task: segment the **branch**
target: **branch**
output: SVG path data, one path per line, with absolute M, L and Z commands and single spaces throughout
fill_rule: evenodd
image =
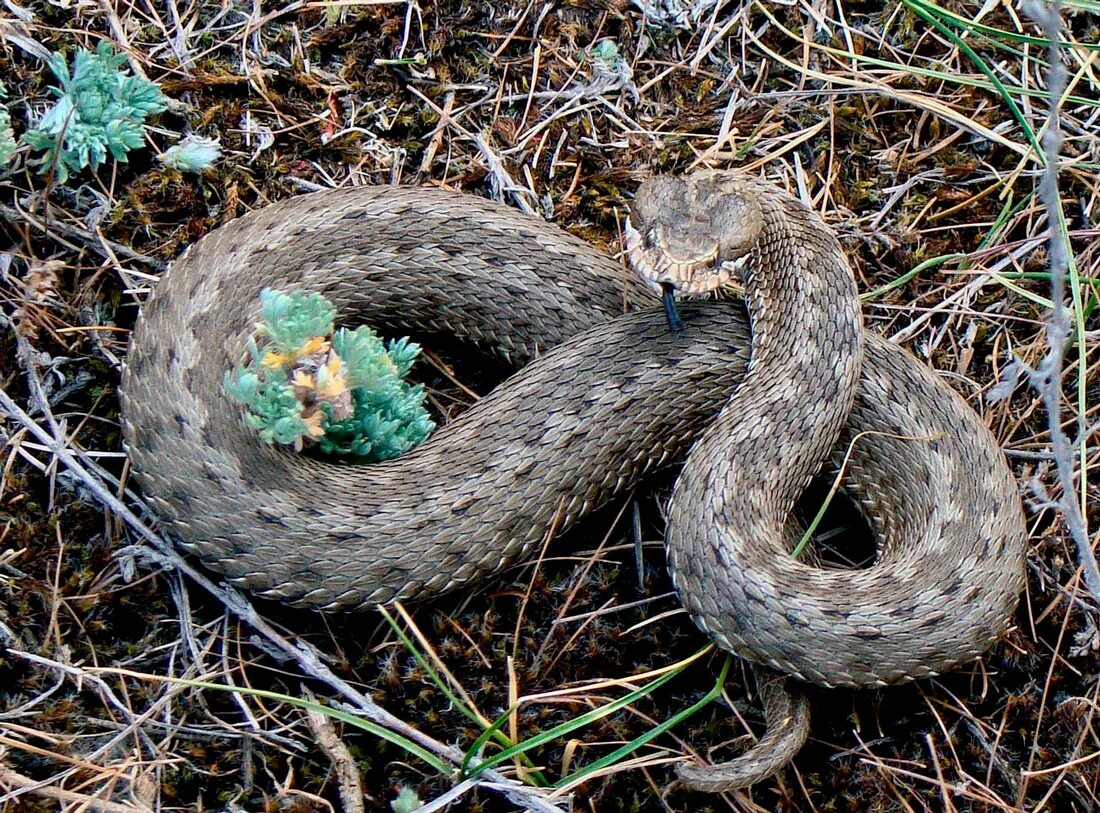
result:
M 70 239 L 78 241 L 108 260 L 115 259 L 110 253 L 144 264 L 157 271 L 164 271 L 167 266 L 164 262 L 153 257 L 137 252 L 126 246 L 92 233 L 69 225 L 56 219 L 52 221 L 40 220 L 30 213 L 0 203 L 0 221 L 16 224 L 21 222 L 32 226 L 49 237 L 54 232 Z
M 1063 362 L 1070 338 L 1070 318 L 1064 302 L 1066 282 L 1070 267 L 1069 247 L 1060 230 L 1064 218 L 1057 182 L 1059 155 L 1063 140 L 1060 111 L 1062 98 L 1066 91 L 1066 72 L 1062 60 L 1060 41 L 1061 27 L 1061 2 L 1057 0 L 1047 3 L 1031 0 L 1024 4 L 1025 11 L 1040 27 L 1048 40 L 1049 71 L 1047 77 L 1049 104 L 1045 133 L 1042 140 L 1044 164 L 1039 186 L 1039 196 L 1046 213 L 1052 296 L 1052 307 L 1046 327 L 1048 352 L 1030 375 L 1032 385 L 1041 395 L 1047 414 L 1053 453 L 1061 495 L 1054 503 L 1063 515 L 1067 530 L 1077 549 L 1087 588 L 1095 600 L 1100 601 L 1100 570 L 1088 539 L 1088 534 L 1081 506 L 1075 498 L 1074 456 L 1072 443 L 1062 430 L 1060 417 L 1063 377 Z

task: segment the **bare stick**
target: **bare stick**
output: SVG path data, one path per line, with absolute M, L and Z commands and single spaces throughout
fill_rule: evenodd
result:
M 1062 513 L 1069 533 L 1076 546 L 1086 585 L 1093 598 L 1100 601 L 1100 571 L 1088 539 L 1087 530 L 1080 506 L 1074 497 L 1075 491 L 1073 444 L 1062 430 L 1060 416 L 1063 376 L 1063 362 L 1070 335 L 1070 320 L 1064 302 L 1069 263 L 1067 248 L 1059 229 L 1062 212 L 1057 182 L 1059 155 L 1063 139 L 1060 110 L 1062 97 L 1066 89 L 1066 74 L 1061 55 L 1061 5 L 1059 0 L 1043 3 L 1033 1 L 1025 3 L 1025 10 L 1040 27 L 1048 40 L 1049 67 L 1047 78 L 1049 105 L 1046 131 L 1042 140 L 1045 166 L 1040 180 L 1039 195 L 1046 212 L 1050 262 L 1052 308 L 1046 327 L 1048 351 L 1031 375 L 1032 384 L 1040 394 L 1046 408 L 1053 453 L 1061 495 L 1054 503 Z
M 141 253 L 119 243 L 98 237 L 91 233 L 56 220 L 46 222 L 25 211 L 23 211 L 0 203 L 0 221 L 15 223 L 24 222 L 47 234 L 54 232 L 79 242 L 108 259 L 113 259 L 103 246 L 107 246 L 114 253 L 127 259 L 140 262 L 158 271 L 164 271 L 166 267 L 165 263 L 153 257 Z
M 364 813 L 365 809 L 363 782 L 355 760 L 348 747 L 338 735 L 330 718 L 318 711 L 311 709 L 304 709 L 304 718 L 318 745 L 330 759 L 344 813 Z M 316 701 L 311 692 L 306 689 L 305 694 L 308 699 Z

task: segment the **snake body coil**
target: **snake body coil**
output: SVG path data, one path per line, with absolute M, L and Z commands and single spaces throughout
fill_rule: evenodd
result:
M 125 436 L 138 480 L 160 517 L 186 548 L 243 587 L 300 606 L 340 610 L 399 599 L 421 599 L 493 573 L 660 467 L 689 456 L 669 506 L 669 561 L 677 589 L 695 621 L 723 647 L 772 669 L 825 685 L 877 685 L 930 675 L 980 655 L 1006 626 L 1022 586 L 1026 540 L 1015 483 L 993 438 L 969 406 L 909 354 L 862 330 L 852 276 L 837 241 L 816 215 L 770 184 L 730 173 L 699 173 L 684 179 L 655 179 L 640 188 L 633 212 L 639 251 L 667 270 L 694 251 L 722 269 L 740 268 L 749 308 L 712 302 L 684 309 L 685 330 L 670 336 L 653 298 L 612 261 L 551 225 L 473 197 L 423 189 L 355 188 L 304 195 L 242 217 L 202 238 L 158 283 L 135 328 L 122 388 Z M 415 450 L 394 461 L 362 467 L 328 463 L 266 446 L 250 433 L 222 387 L 223 372 L 238 362 L 259 317 L 259 292 L 266 287 L 319 291 L 333 301 L 344 323 L 367 322 L 389 334 L 459 338 L 529 365 Z M 831 455 L 836 466 L 850 446 L 845 487 L 859 500 L 879 539 L 878 557 L 867 570 L 827 570 L 790 556 L 789 514 L 805 485 Z M 686 769 L 681 776 L 695 787 L 717 790 L 754 781 L 784 763 L 806 734 L 805 702 L 767 684 L 763 689 L 772 729 L 788 728 L 728 767 Z

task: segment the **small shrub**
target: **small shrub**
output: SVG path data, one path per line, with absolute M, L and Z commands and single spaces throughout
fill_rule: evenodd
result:
M 188 135 L 180 142 L 167 149 L 159 156 L 159 160 L 166 166 L 182 172 L 200 173 L 211 167 L 221 154 L 219 143 L 217 139 L 211 139 L 200 136 Z
M 412 813 L 425 805 L 414 789 L 408 786 L 403 786 L 397 797 L 390 802 L 391 810 L 395 813 Z
M 261 295 L 262 322 L 249 342 L 249 363 L 225 375 L 226 392 L 246 406 L 248 423 L 268 443 L 290 446 L 298 451 L 313 445 L 326 454 L 347 456 L 370 463 L 396 457 L 421 442 L 435 427 L 423 405 L 425 396 L 422 386 L 411 387 L 405 379 L 421 348 L 405 339 L 385 343 L 368 327 L 334 330 L 335 309 L 322 295 L 264 290 Z
M 125 163 L 128 151 L 142 146 L 145 118 L 165 109 L 168 101 L 155 83 L 119 70 L 126 58 L 124 54 L 116 54 L 108 43 L 101 41 L 94 53 L 81 48 L 75 55 L 71 74 L 61 54 L 51 54 L 47 64 L 60 84 L 49 89 L 58 99 L 34 128 L 24 134 L 23 140 L 35 150 L 46 151 L 37 161 L 43 173 L 56 166 L 58 183 L 65 183 L 70 172 L 77 172 L 87 167 L 95 169 L 110 156 Z

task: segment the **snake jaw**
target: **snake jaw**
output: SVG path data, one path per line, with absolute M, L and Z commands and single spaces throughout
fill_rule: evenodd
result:
M 718 275 L 720 279 L 720 284 L 735 283 L 743 288 L 747 274 L 747 269 L 751 255 L 746 254 L 731 260 L 723 261 L 718 268 Z
M 728 282 L 741 280 L 750 255 L 746 254 L 719 262 L 720 245 L 713 241 L 709 248 L 686 257 L 672 246 L 664 229 L 657 225 L 643 233 L 635 228 L 628 216 L 624 224 L 623 243 L 629 263 L 651 289 L 665 300 L 669 297 L 698 296 L 712 292 Z

